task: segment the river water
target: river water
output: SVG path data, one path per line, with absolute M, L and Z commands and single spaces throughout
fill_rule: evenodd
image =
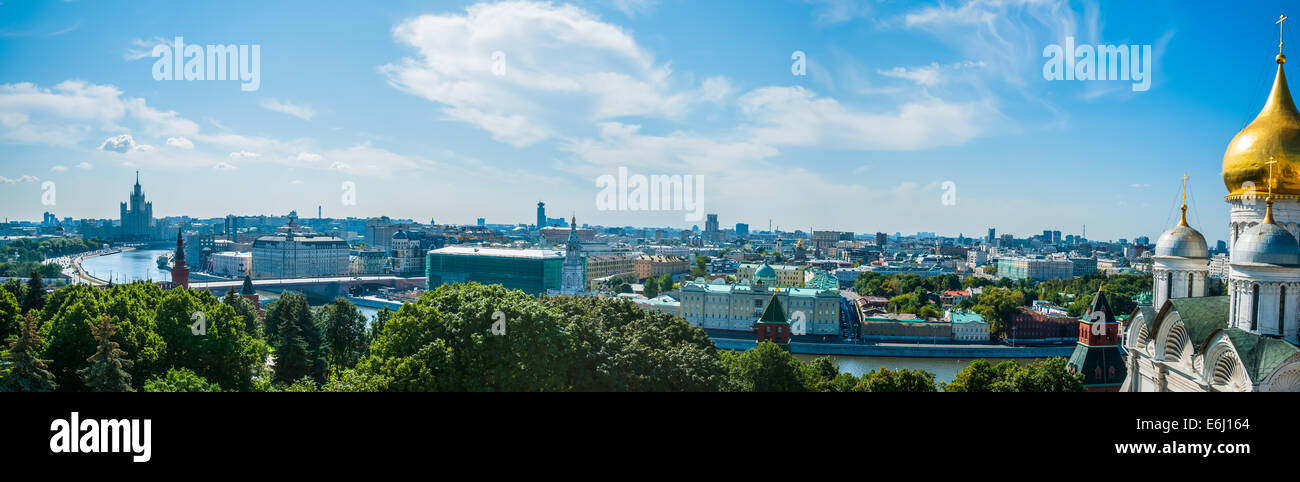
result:
M 159 269 L 156 264 L 156 259 L 159 255 L 172 251 L 164 249 L 138 249 L 124 252 L 84 259 L 81 264 L 87 273 L 96 278 L 117 283 L 121 283 L 144 280 L 161 281 L 171 281 L 171 276 L 169 271 Z
M 868 356 L 832 356 L 839 366 L 841 372 L 860 376 L 883 367 L 895 370 L 902 368 L 919 369 L 934 373 L 936 382 L 941 381 L 951 382 L 957 373 L 968 366 L 975 359 L 963 358 L 876 357 Z M 795 354 L 802 361 L 807 362 L 819 357 L 814 355 Z M 1004 360 L 989 358 L 989 363 L 995 365 Z

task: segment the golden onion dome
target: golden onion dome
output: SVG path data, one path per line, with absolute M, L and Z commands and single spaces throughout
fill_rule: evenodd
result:
M 1275 184 L 1272 196 L 1278 199 L 1300 199 L 1300 117 L 1289 90 L 1284 73 L 1285 56 L 1279 54 L 1277 58 L 1278 67 L 1273 87 L 1263 108 L 1254 120 L 1237 134 L 1230 143 L 1223 157 L 1222 176 L 1228 192 L 1226 199 L 1230 200 L 1248 197 L 1252 195 L 1261 196 L 1268 188 L 1270 160 L 1276 161 L 1274 173 Z

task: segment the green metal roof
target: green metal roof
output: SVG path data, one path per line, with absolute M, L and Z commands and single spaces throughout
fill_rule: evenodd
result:
M 952 313 L 950 316 L 952 323 L 986 323 L 982 316 L 977 313 Z
M 806 284 L 808 288 L 823 290 L 839 290 L 839 283 L 837 278 L 824 272 L 819 272 Z
M 760 324 L 788 324 L 784 314 L 784 312 L 777 296 L 773 295 L 759 321 L 757 322 Z
M 1122 384 L 1127 374 L 1127 368 L 1117 346 L 1108 346 L 1090 347 L 1081 343 L 1076 346 L 1069 360 L 1067 366 L 1072 369 L 1074 373 L 1084 374 L 1083 386 L 1110 386 Z
M 1230 300 L 1229 296 L 1214 296 L 1216 297 L 1176 298 L 1170 300 L 1183 322 L 1194 346 L 1201 346 L 1208 337 L 1216 330 L 1226 328 L 1228 324 L 1229 306 Z
M 1253 383 L 1258 383 L 1291 356 L 1300 351 L 1295 345 L 1280 339 L 1262 336 L 1236 328 L 1230 328 L 1225 331 L 1236 349 L 1237 355 Z

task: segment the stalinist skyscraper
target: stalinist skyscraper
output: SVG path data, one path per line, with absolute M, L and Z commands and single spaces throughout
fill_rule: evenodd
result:
M 139 174 L 137 170 L 137 179 L 129 199 L 129 205 L 126 201 L 120 204 L 121 239 L 129 241 L 144 241 L 152 239 L 155 235 L 153 228 L 152 203 L 145 201 L 145 196 L 139 182 Z

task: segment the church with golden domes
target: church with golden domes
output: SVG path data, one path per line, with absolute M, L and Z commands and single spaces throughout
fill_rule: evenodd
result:
M 1285 55 L 1278 53 L 1275 81 L 1260 114 L 1231 140 L 1224 155 L 1222 169 L 1230 213 L 1229 272 L 1225 296 L 1206 296 L 1209 259 L 1205 237 L 1187 223 L 1185 195 L 1180 223 L 1159 236 L 1153 256 L 1153 305 L 1138 307 L 1122 327 L 1121 343 L 1127 357 L 1128 375 L 1119 391 L 1147 392 L 1214 391 L 1245 392 L 1300 391 L 1300 251 L 1300 118 L 1284 74 Z

